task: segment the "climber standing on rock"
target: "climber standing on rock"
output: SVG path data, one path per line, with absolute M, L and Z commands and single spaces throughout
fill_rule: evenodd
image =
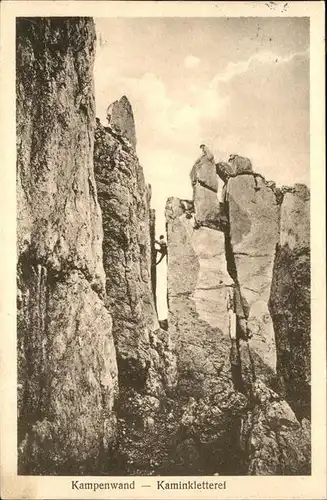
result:
M 159 247 L 160 248 L 156 248 L 156 255 L 158 254 L 162 255 L 161 256 L 156 264 L 157 265 L 162 261 L 165 256 L 167 256 L 167 244 L 163 235 L 160 235 L 159 240 L 155 240 L 155 245 L 156 243 Z
M 209 161 L 213 161 L 214 160 L 214 156 L 209 149 L 205 144 L 201 144 L 200 147 L 201 151 L 202 149 L 202 154 L 198 160 L 199 162 L 202 158 L 203 159 L 206 157 Z

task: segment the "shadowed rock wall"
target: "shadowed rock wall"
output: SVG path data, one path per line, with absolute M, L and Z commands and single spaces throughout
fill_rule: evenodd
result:
M 117 348 L 119 368 L 119 376 L 126 386 L 139 390 L 147 387 L 147 391 L 153 395 L 161 394 L 163 382 L 155 368 L 158 355 L 151 343 L 151 335 L 160 328 L 156 312 L 152 278 L 153 244 L 150 237 L 150 228 L 153 223 L 153 215 L 150 211 L 151 188 L 145 184 L 143 170 L 133 149 L 128 143 L 124 135 L 119 135 L 104 127 L 98 122 L 95 134 L 95 147 L 94 154 L 95 172 L 99 201 L 102 209 L 104 234 L 103 251 L 104 266 L 106 273 L 106 287 L 107 295 L 106 304 L 113 317 L 113 332 Z
M 102 209 L 104 234 L 103 247 L 103 259 L 106 276 L 107 307 L 113 317 L 113 331 L 117 352 L 120 396 L 117 408 L 119 420 L 119 441 L 112 469 L 116 474 L 149 474 L 162 464 L 164 443 L 166 436 L 163 406 L 167 391 L 175 385 L 176 375 L 175 358 L 169 332 L 160 328 L 156 310 L 154 290 L 156 281 L 154 242 L 155 232 L 155 214 L 150 208 L 151 188 L 145 181 L 142 167 L 130 142 L 125 134 L 110 127 L 103 127 L 98 120 L 95 135 L 94 162 L 99 201 Z M 132 121 L 132 113 L 127 119 Z
M 295 412 L 301 419 L 303 416 L 310 417 L 311 385 L 310 349 L 311 345 L 310 336 L 311 321 L 310 308 L 310 194 L 306 186 L 297 184 L 291 191 L 285 193 L 282 201 L 280 219 L 280 238 L 277 246 L 269 305 L 274 324 L 278 357 L 277 368 L 285 394 Z
M 93 142 L 95 121 L 92 72 L 94 56 L 95 29 L 90 18 L 26 18 L 17 20 L 17 229 L 18 389 L 18 465 L 20 473 L 45 474 L 56 473 L 83 474 L 102 469 L 115 439 L 116 423 L 113 406 L 118 387 L 116 358 L 111 331 L 112 325 L 111 318 L 103 302 L 105 291 L 105 277 L 102 261 L 102 224 L 93 171 Z

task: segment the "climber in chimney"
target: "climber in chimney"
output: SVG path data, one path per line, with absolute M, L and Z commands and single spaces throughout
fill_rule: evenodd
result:
M 156 243 L 159 247 L 160 248 L 156 248 L 156 259 L 158 254 L 162 255 L 160 257 L 160 258 L 156 264 L 157 265 L 162 261 L 165 256 L 167 256 L 167 244 L 163 235 L 160 235 L 159 240 L 155 240 L 155 245 Z

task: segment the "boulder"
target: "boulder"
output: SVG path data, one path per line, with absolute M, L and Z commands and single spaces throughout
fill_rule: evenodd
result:
M 236 154 L 231 154 L 229 158 L 228 162 L 232 169 L 234 175 L 238 175 L 253 172 L 251 160 L 248 158 L 240 156 Z
M 204 187 L 216 193 L 218 189 L 218 181 L 214 161 L 209 159 L 205 156 L 203 156 L 193 165 L 190 175 L 192 185 L 199 183 Z
M 216 171 L 217 175 L 221 178 L 224 183 L 226 183 L 231 176 L 234 176 L 234 170 L 231 164 L 224 162 L 220 162 L 216 164 Z

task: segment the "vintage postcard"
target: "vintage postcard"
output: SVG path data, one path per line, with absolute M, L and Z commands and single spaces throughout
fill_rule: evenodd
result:
M 324 2 L 313 2 L 9 1 L 1 4 L 1 246 L 1 498 L 6 499 L 322 499 L 326 498 L 325 179 Z

